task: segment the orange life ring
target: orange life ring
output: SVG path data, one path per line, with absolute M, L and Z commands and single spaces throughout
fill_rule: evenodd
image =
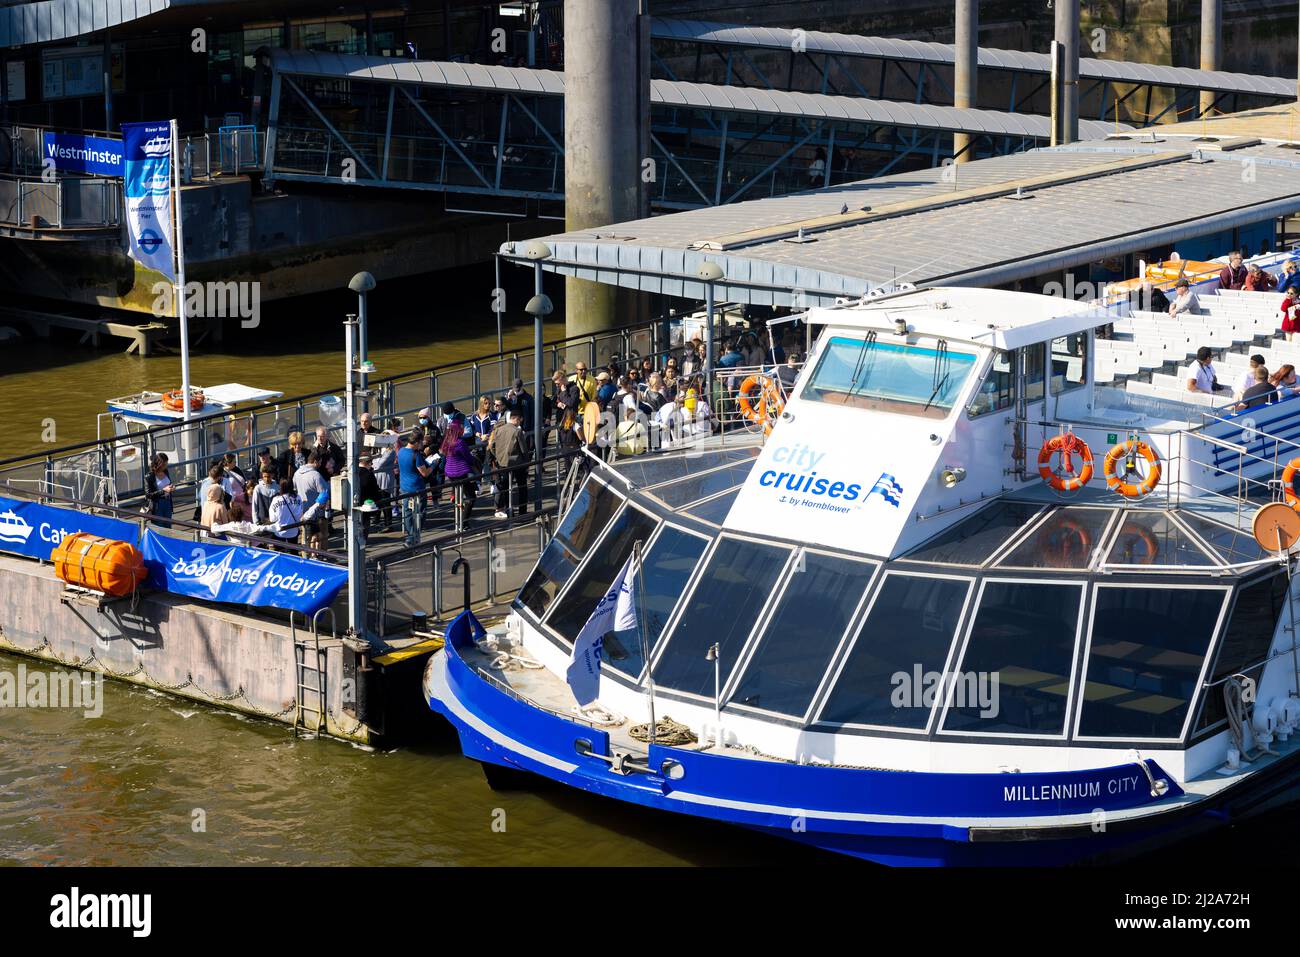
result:
M 1109 488 L 1127 498 L 1138 498 L 1143 497 L 1153 491 L 1159 483 L 1162 472 L 1162 467 L 1156 451 L 1148 444 L 1132 438 L 1116 445 L 1108 451 L 1103 464 L 1103 470 Z M 1135 459 L 1139 456 L 1145 459 L 1149 466 L 1147 476 L 1139 482 L 1124 481 L 1131 476 L 1136 476 Z M 1121 459 L 1126 459 L 1123 476 L 1117 474 L 1117 465 Z
M 784 400 L 773 378 L 759 374 L 753 374 L 744 379 L 738 391 L 738 404 L 742 415 L 753 423 L 763 425 L 765 434 L 770 433 L 772 428 L 772 422 L 783 412 Z M 751 398 L 751 393 L 756 389 L 760 390 L 756 397 Z
M 1092 454 L 1086 442 L 1070 431 L 1053 437 L 1045 442 L 1040 450 L 1038 462 L 1040 476 L 1049 486 L 1058 491 L 1074 491 L 1084 487 L 1093 478 L 1094 470 Z M 1052 455 L 1059 452 L 1061 456 L 1061 469 L 1059 473 L 1051 468 Z M 1078 454 L 1082 460 L 1082 467 L 1075 474 L 1071 455 Z
M 178 389 L 164 393 L 161 399 L 162 406 L 171 411 L 182 411 L 184 405 L 182 391 Z M 205 406 L 205 400 L 204 393 L 200 390 L 190 389 L 190 403 L 191 411 L 199 411 Z
M 1300 468 L 1300 456 L 1290 460 L 1284 469 L 1281 478 L 1285 502 L 1296 511 L 1300 511 L 1300 498 L 1295 491 L 1293 481 Z

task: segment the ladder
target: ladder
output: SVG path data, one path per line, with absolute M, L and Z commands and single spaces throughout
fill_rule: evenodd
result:
M 322 612 L 329 611 L 331 619 L 331 637 L 334 631 L 334 618 L 332 608 L 321 608 L 312 619 L 310 637 L 300 639 L 294 634 L 295 713 L 293 728 L 295 738 L 302 732 L 309 731 L 318 737 L 326 725 L 327 708 L 326 697 L 326 676 L 328 652 L 320 645 L 319 619 Z M 294 616 L 291 612 L 291 631 Z

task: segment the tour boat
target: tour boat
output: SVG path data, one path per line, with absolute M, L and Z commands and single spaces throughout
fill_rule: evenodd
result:
M 1277 296 L 1217 292 L 1215 279 L 1198 284 L 1203 309 L 1174 328 L 1127 305 L 969 288 L 912 289 L 810 310 L 806 317 L 817 336 L 808 360 L 764 427 L 712 436 L 688 448 L 604 461 L 586 455 L 589 471 L 501 624 L 488 632 L 467 610 L 453 622 L 424 676 L 428 704 L 455 726 L 464 753 L 498 776 L 501 768 L 531 773 L 623 802 L 727 823 L 881 863 L 911 865 L 1031 865 L 1124 857 L 1293 799 L 1300 749 L 1300 656 L 1295 649 L 1291 550 L 1300 533 L 1288 464 L 1300 456 L 1300 396 L 1239 412 L 1232 397 L 1188 393 L 1183 368 L 1202 343 L 1217 349 L 1220 380 L 1230 383 L 1254 351 L 1300 366 L 1300 347 L 1276 338 Z M 598 653 L 597 699 L 579 706 L 574 681 Z M 607 612 L 628 588 L 633 619 Z
M 117 424 L 112 432 L 123 435 L 127 431 L 126 423 L 148 426 L 182 421 L 185 417 L 181 389 L 164 392 L 145 391 L 107 401 L 109 413 Z M 235 383 L 229 383 L 208 388 L 190 387 L 191 416 L 195 418 L 230 411 L 240 404 L 266 402 L 283 396 L 283 392 L 260 389 Z

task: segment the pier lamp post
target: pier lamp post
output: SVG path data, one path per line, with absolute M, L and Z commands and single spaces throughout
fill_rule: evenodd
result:
M 355 398 L 357 375 L 356 337 L 360 323 L 356 316 L 348 315 L 344 322 L 345 334 L 346 457 L 347 461 L 340 485 L 340 504 L 345 514 L 345 533 L 347 542 L 348 598 L 348 623 L 350 634 L 363 640 L 366 632 L 364 598 L 364 549 L 361 536 L 361 524 L 358 519 L 355 497 L 357 460 L 355 416 Z
M 706 284 L 706 332 L 705 389 L 712 409 L 713 405 L 712 396 L 713 371 L 715 362 L 714 327 L 715 299 L 715 284 L 724 278 L 724 272 L 716 262 L 706 261 L 701 264 L 697 274 L 698 278 Z
M 535 333 L 534 404 L 534 454 L 535 460 L 534 509 L 535 513 L 540 513 L 542 506 L 543 461 L 545 438 L 542 428 L 542 363 L 541 359 L 542 345 L 542 330 L 545 317 L 552 313 L 553 307 L 551 300 L 544 293 L 535 295 L 528 301 L 524 311 L 533 316 Z
M 534 295 L 525 307 L 527 312 L 534 317 L 534 386 L 533 435 L 535 450 L 534 512 L 540 513 L 542 505 L 543 460 L 545 441 L 542 425 L 543 375 L 543 325 L 545 317 L 553 311 L 552 303 L 543 291 L 543 271 L 542 262 L 552 256 L 552 249 L 542 240 L 531 240 L 523 251 L 524 258 L 534 263 Z
M 360 389 L 364 392 L 368 389 L 368 375 L 371 368 L 368 357 L 368 327 L 367 294 L 376 287 L 377 283 L 372 274 L 365 270 L 354 275 L 347 287 L 358 295 L 358 380 Z M 366 396 L 366 408 L 369 409 L 369 400 Z

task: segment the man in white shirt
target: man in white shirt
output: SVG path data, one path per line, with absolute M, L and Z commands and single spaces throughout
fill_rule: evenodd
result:
M 1198 313 L 1197 297 L 1191 290 L 1189 281 L 1182 279 L 1176 285 L 1176 296 L 1169 308 L 1170 317 L 1177 317 L 1184 314 L 1194 315 Z
M 1197 351 L 1196 360 L 1187 367 L 1184 374 L 1187 390 L 1190 392 L 1214 395 L 1219 392 L 1227 391 L 1226 387 L 1218 384 L 1217 375 L 1212 363 L 1212 349 L 1207 346 L 1202 346 Z
M 1256 385 L 1256 377 L 1255 372 L 1257 368 L 1266 364 L 1263 356 L 1259 354 L 1250 356 L 1249 369 L 1242 373 L 1234 387 L 1234 398 L 1241 401 L 1245 391 Z

